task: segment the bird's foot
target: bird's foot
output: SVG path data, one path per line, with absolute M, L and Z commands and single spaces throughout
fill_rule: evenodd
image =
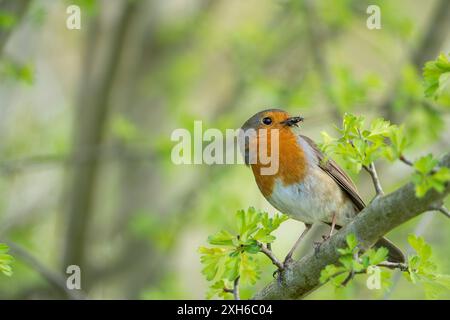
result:
M 314 247 L 314 251 L 316 255 L 317 255 L 320 249 L 321 245 L 327 241 L 327 240 L 331 238 L 331 235 L 327 234 L 329 235 L 322 235 L 322 241 L 315 241 L 313 245 Z
M 280 267 L 276 270 L 273 273 L 273 277 L 278 279 L 277 280 L 280 282 L 280 284 L 283 279 L 283 275 L 285 271 L 286 271 L 291 267 L 294 262 L 294 261 L 291 256 L 287 256 L 284 260 L 282 266 L 283 267 Z
M 323 241 L 320 243 L 323 243 L 332 237 L 331 236 L 330 234 L 326 235 L 322 235 L 322 237 Z
M 284 266 L 283 269 L 278 268 L 278 269 L 273 272 L 272 276 L 277 279 L 280 284 L 282 281 L 282 277 L 283 277 L 282 275 L 285 269 L 284 270 Z

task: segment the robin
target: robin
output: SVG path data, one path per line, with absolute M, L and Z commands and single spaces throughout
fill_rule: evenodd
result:
M 252 141 L 245 141 L 244 148 L 244 156 L 246 164 L 251 166 L 257 184 L 264 197 L 279 211 L 291 217 L 304 223 L 306 227 L 293 247 L 289 252 L 284 261 L 285 266 L 292 261 L 292 256 L 301 241 L 315 223 L 324 223 L 331 226 L 329 234 L 324 237 L 324 241 L 330 237 L 335 229 L 339 229 L 348 223 L 364 208 L 365 204 L 352 180 L 336 162 L 325 157 L 314 142 L 309 138 L 300 134 L 299 123 L 303 121 L 303 117 L 292 117 L 285 111 L 278 109 L 269 109 L 257 113 L 245 122 L 241 129 L 245 132 L 251 128 L 256 134 L 256 140 L 260 139 L 261 132 L 266 132 L 266 142 L 270 145 L 271 132 L 277 131 L 278 142 L 278 170 L 273 174 L 261 174 L 261 168 L 266 165 L 257 160 L 250 163 L 249 149 Z M 378 247 L 383 246 L 389 250 L 388 259 L 392 262 L 404 262 L 405 258 L 401 250 L 385 238 L 381 238 L 374 246 Z M 268 153 L 272 152 L 269 147 Z

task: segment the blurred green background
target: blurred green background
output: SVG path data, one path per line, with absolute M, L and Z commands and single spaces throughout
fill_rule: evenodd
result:
M 0 0 L 0 242 L 9 244 L 15 260 L 11 278 L 0 274 L 0 299 L 73 298 L 60 288 L 65 282 L 67 265 L 74 264 L 81 266 L 83 295 L 96 299 L 204 299 L 207 287 L 199 260 L 198 247 L 205 244 L 208 235 L 232 224 L 236 210 L 249 207 L 275 212 L 259 192 L 250 170 L 242 165 L 174 165 L 170 160 L 172 131 L 177 128 L 192 129 L 194 120 L 202 120 L 204 128 L 237 128 L 254 113 L 268 107 L 278 107 L 305 117 L 304 133 L 319 142 L 322 129 L 331 133 L 346 111 L 372 118 L 381 116 L 399 124 L 404 123 L 413 143 L 407 155 L 412 158 L 432 152 L 438 155 L 450 150 L 450 92 L 436 100 L 424 99 L 421 70 L 425 62 L 450 51 L 450 1 L 363 0 L 311 1 L 287 0 L 82 0 Z M 443 273 L 450 273 L 449 245 L 450 225 L 443 215 L 429 212 L 395 230 L 388 236 L 407 251 L 407 233 L 421 234 L 432 245 L 435 258 Z M 346 289 L 337 291 L 327 285 L 314 292 L 308 299 L 423 299 L 424 289 L 396 276 L 390 293 L 369 291 L 362 280 L 353 281 Z M 410 178 L 411 169 L 403 165 L 379 162 L 379 173 L 386 191 L 392 191 Z M 280 257 L 288 251 L 303 227 L 302 223 L 289 220 L 278 230 L 274 250 Z M 81 30 L 66 29 L 67 8 L 71 3 L 81 7 Z M 381 7 L 381 30 L 368 30 L 366 8 L 372 3 Z M 242 288 L 242 296 L 248 296 L 271 280 L 274 267 L 262 256 L 263 274 L 256 288 Z M 367 174 L 363 173 L 354 179 L 367 203 L 373 195 L 372 184 Z M 301 251 L 312 248 L 309 242 Z M 440 298 L 450 298 L 448 291 Z

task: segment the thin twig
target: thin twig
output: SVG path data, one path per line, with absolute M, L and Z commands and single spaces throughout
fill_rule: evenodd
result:
M 450 218 L 450 212 L 448 208 L 447 208 L 443 205 L 439 206 L 431 206 L 430 209 L 434 211 L 438 211 L 442 213 L 443 214 L 448 218 Z
M 280 271 L 284 269 L 284 267 L 282 263 L 278 260 L 271 250 L 268 249 L 264 244 L 260 243 L 258 243 L 262 253 L 264 253 Z
M 239 286 L 239 282 L 240 278 L 239 276 L 235 279 L 233 289 L 233 295 L 235 300 L 240 300 Z
M 352 269 L 349 273 L 345 280 L 340 284 L 345 287 L 349 281 L 353 278 L 354 278 L 355 274 L 355 271 L 352 267 Z M 355 251 L 353 255 L 353 259 L 357 261 L 358 259 L 359 261 L 358 251 Z
M 386 261 L 378 264 L 377 266 L 381 267 L 385 267 L 391 269 L 398 269 L 402 271 L 407 271 L 408 269 L 408 268 L 407 264 L 403 263 L 395 263 L 387 261 Z
M 405 164 L 412 167 L 413 166 L 413 162 L 408 159 L 403 155 L 402 154 L 399 158 L 399 160 L 403 162 Z
M 414 166 L 414 163 L 410 160 L 408 159 L 403 155 L 402 154 L 399 158 L 399 160 L 403 162 L 405 164 L 412 167 Z M 430 173 L 432 174 L 436 173 L 439 169 L 439 166 L 437 166 L 431 170 Z
M 240 300 L 239 286 L 239 282 L 240 278 L 239 275 L 234 281 L 233 285 L 233 289 L 232 289 L 225 287 L 223 289 L 224 292 L 228 293 L 232 293 L 234 298 L 234 300 Z
M 370 175 L 372 179 L 375 189 L 376 193 L 376 197 L 378 197 L 384 195 L 384 193 L 379 179 L 378 176 L 375 166 L 373 162 L 371 162 L 369 166 L 363 166 L 363 167 Z

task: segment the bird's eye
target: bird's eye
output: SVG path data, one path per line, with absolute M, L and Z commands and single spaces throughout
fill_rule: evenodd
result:
M 262 119 L 262 123 L 266 125 L 270 125 L 272 123 L 272 119 L 270 117 L 266 117 Z

